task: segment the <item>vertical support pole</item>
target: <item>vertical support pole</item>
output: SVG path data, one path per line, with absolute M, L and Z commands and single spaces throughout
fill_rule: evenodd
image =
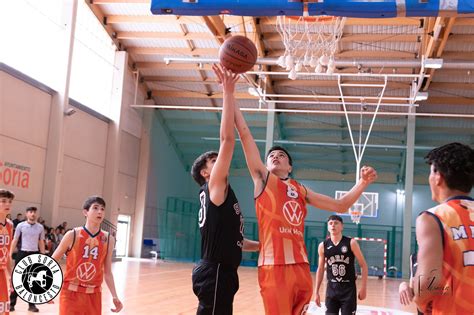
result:
M 56 70 L 59 81 L 57 93 L 53 95 L 50 117 L 44 177 L 42 197 L 42 209 L 49 209 L 51 217 L 45 216 L 46 221 L 50 222 L 55 226 L 65 218 L 60 217 L 59 206 L 59 202 L 61 191 L 61 183 L 64 152 L 64 126 L 65 118 L 64 113 L 69 105 L 69 90 L 73 51 L 74 47 L 74 37 L 78 4 L 77 0 L 64 0 L 62 11 L 62 24 L 65 26 L 61 34 L 63 38 L 61 48 L 62 52 L 56 65 Z
M 409 115 L 407 122 L 407 142 L 405 188 L 405 194 L 401 196 L 405 199 L 405 203 L 403 218 L 403 229 L 402 272 L 403 278 L 408 278 L 410 273 L 409 259 L 410 255 L 411 245 L 412 213 L 413 201 L 414 155 L 415 127 L 416 117 L 413 115 Z M 409 113 L 414 115 L 416 111 L 416 106 L 410 106 Z

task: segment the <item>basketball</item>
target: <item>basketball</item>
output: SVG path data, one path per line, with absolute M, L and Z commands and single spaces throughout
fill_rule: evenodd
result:
M 222 44 L 219 50 L 219 57 L 221 65 L 235 73 L 243 73 L 250 70 L 255 65 L 257 58 L 257 49 L 252 41 L 246 37 L 238 35 L 229 38 Z

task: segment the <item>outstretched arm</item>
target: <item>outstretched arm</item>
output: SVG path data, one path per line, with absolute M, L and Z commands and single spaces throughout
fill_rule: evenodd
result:
M 109 233 L 109 242 L 108 251 L 105 263 L 104 274 L 104 278 L 107 285 L 113 298 L 113 302 L 115 306 L 115 309 L 111 309 L 112 312 L 120 312 L 120 311 L 123 307 L 122 302 L 118 299 L 115 286 L 114 279 L 112 272 L 111 266 L 114 244 L 115 246 L 115 238 L 111 235 Z
M 316 304 L 321 308 L 321 304 L 320 293 L 319 293 L 323 279 L 325 268 L 324 246 L 324 242 L 321 242 L 318 247 L 318 256 L 319 254 L 318 263 L 318 267 L 316 275 L 315 299 Z
M 227 179 L 231 162 L 235 144 L 234 123 L 234 111 L 235 97 L 234 95 L 235 85 L 239 78 L 237 74 L 234 74 L 230 71 L 213 64 L 213 69 L 218 79 L 223 87 L 223 106 L 220 130 L 220 145 L 218 155 L 210 176 L 209 183 L 210 198 L 213 203 L 218 206 L 222 204 L 225 200 L 227 192 Z
M 254 195 L 257 196 L 261 193 L 265 186 L 268 171 L 265 165 L 261 160 L 260 153 L 253 137 L 238 105 L 235 105 L 235 124 L 239 134 L 242 144 L 247 164 L 249 171 L 254 183 Z
M 367 264 L 359 246 L 357 241 L 355 239 L 351 239 L 351 249 L 353 252 L 361 268 L 362 276 L 362 281 L 361 288 L 360 288 L 358 296 L 360 300 L 364 300 L 366 298 L 367 290 L 368 268 Z
M 434 288 L 439 287 L 442 279 L 442 270 L 443 252 L 441 232 L 437 222 L 430 214 L 423 213 L 416 219 L 416 236 L 419 247 L 417 257 L 418 267 L 414 279 L 414 285 L 415 301 L 418 307 L 421 311 L 426 312 L 429 303 L 437 293 Z
M 351 190 L 340 199 L 335 199 L 328 196 L 316 193 L 307 187 L 307 202 L 316 207 L 323 210 L 332 211 L 341 213 L 345 213 L 354 203 L 360 196 L 363 192 L 370 184 L 376 180 L 377 174 L 375 170 L 371 167 L 363 166 L 361 170 L 361 177 L 359 181 L 355 184 Z

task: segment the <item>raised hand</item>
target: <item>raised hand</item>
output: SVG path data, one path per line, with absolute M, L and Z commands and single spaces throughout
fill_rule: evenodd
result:
M 214 64 L 212 68 L 218 79 L 218 82 L 222 85 L 224 92 L 231 93 L 233 93 L 235 89 L 235 85 L 239 78 L 239 75 L 234 73 L 231 71 L 221 66 Z
M 375 169 L 371 167 L 367 166 L 363 166 L 361 169 L 360 176 L 361 180 L 368 183 L 369 184 L 374 182 L 377 178 L 377 173 Z

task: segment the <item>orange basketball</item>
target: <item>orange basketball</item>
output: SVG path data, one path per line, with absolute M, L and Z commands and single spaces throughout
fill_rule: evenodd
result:
M 238 35 L 229 38 L 222 44 L 219 50 L 219 55 L 220 63 L 226 68 L 236 73 L 243 73 L 252 69 L 256 62 L 257 58 L 257 49 L 252 41 L 246 37 Z

